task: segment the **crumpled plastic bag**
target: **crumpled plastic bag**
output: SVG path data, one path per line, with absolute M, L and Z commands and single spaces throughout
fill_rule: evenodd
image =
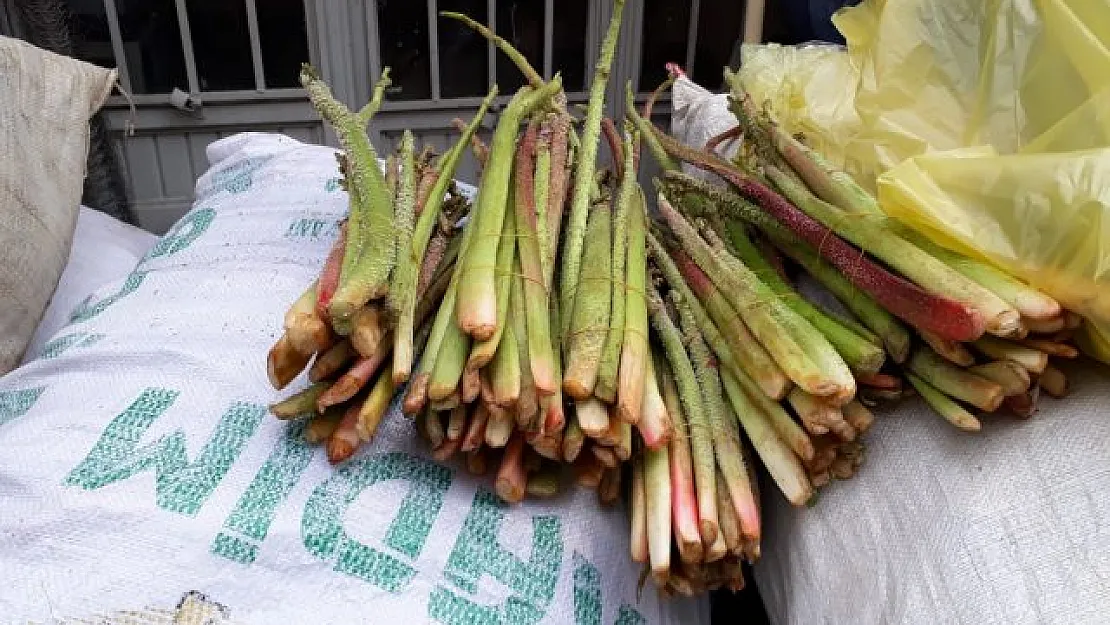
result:
M 785 46 L 773 44 L 743 44 L 741 50 L 742 63 L 737 72 L 749 95 L 772 111 L 777 121 L 791 134 L 804 134 L 807 145 L 817 150 L 833 165 L 844 169 L 846 158 L 845 149 L 859 130 L 860 121 L 854 107 L 856 87 L 859 76 L 844 48 L 838 45 L 818 43 L 798 46 Z M 730 122 L 735 126 L 735 117 Z
M 789 131 L 806 133 L 807 140 L 877 194 L 884 211 L 948 248 L 988 260 L 1035 285 L 1086 318 L 1086 352 L 1110 363 L 1110 3 L 1106 0 L 868 0 L 837 13 L 833 20 L 848 42 L 846 52 L 825 47 L 824 54 L 840 57 L 809 68 L 768 45 L 745 51 L 742 79 L 755 98 L 764 100 Z M 819 70 L 823 67 L 841 67 L 848 65 L 833 82 Z M 788 72 L 777 91 L 767 83 Z

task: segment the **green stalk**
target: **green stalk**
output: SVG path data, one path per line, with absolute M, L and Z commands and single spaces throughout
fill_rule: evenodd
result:
M 545 283 L 538 219 L 535 208 L 535 154 L 539 124 L 534 120 L 529 126 L 518 148 L 516 159 L 514 208 L 517 227 L 517 239 L 518 255 L 523 277 L 526 323 L 529 351 L 526 356 L 536 390 L 539 395 L 548 396 L 555 392 L 560 382 L 555 376 L 550 329 L 550 312 L 548 304 L 548 292 Z
M 437 364 L 439 354 L 449 332 L 454 333 L 458 331 L 457 325 L 453 323 L 458 296 L 462 269 L 456 260 L 456 266 L 447 289 L 432 324 L 428 339 L 422 354 L 417 376 L 422 378 L 417 386 L 424 384 L 423 379 L 432 377 Z M 465 258 L 476 227 L 472 218 L 464 228 L 461 238 L 459 258 Z M 447 374 L 445 362 L 443 374 Z M 430 393 L 430 378 L 428 383 Z
M 456 170 L 461 154 L 465 152 L 471 136 L 475 133 L 497 93 L 497 87 L 493 86 L 481 105 L 477 113 L 453 147 L 442 158 L 438 166 L 439 174 L 412 229 L 411 244 L 402 243 L 393 289 L 390 294 L 390 303 L 398 318 L 395 340 L 393 372 L 394 383 L 399 386 L 409 375 L 412 365 L 412 343 L 419 274 L 446 195 L 447 190 Z
M 641 140 L 645 142 L 653 157 L 663 171 L 667 172 L 679 170 L 679 165 L 667 152 L 653 131 L 650 121 L 643 118 L 636 110 L 634 100 L 634 94 L 631 81 L 626 84 L 626 114 L 633 122 L 640 134 Z
M 1024 317 L 1040 320 L 1054 318 L 1060 314 L 1061 308 L 1056 300 L 987 263 L 976 260 L 946 249 L 934 243 L 919 233 L 903 226 L 896 226 L 899 233 L 912 243 L 943 262 L 954 270 L 989 290 L 1016 309 Z
M 758 541 L 761 533 L 760 517 L 757 503 L 740 448 L 736 425 L 725 420 L 727 410 L 722 393 L 721 381 L 708 347 L 697 329 L 697 325 L 688 307 L 677 292 L 671 291 L 672 298 L 678 310 L 685 343 L 693 364 L 713 442 L 717 465 L 725 478 L 725 483 L 719 486 L 728 488 L 730 500 L 740 520 L 742 535 L 753 541 Z
M 561 77 L 557 75 L 540 90 L 520 89 L 502 113 L 491 142 L 489 161 L 480 182 L 476 209 L 472 213 L 472 218 L 476 220 L 477 234 L 463 261 L 464 278 L 461 283 L 457 311 L 457 324 L 468 334 L 478 340 L 490 339 L 497 327 L 497 297 L 495 283 L 496 250 L 504 220 L 508 199 L 513 158 L 517 134 L 521 121 L 537 107 L 561 90 Z
M 326 122 L 333 127 L 345 153 L 348 190 L 352 191 L 351 216 L 348 226 L 348 248 L 345 255 L 339 286 L 329 306 L 331 317 L 343 324 L 369 300 L 382 297 L 388 292 L 389 278 L 395 259 L 394 222 L 392 199 L 375 151 L 366 132 L 366 126 L 383 99 L 385 89 L 390 85 L 389 68 L 384 69 L 375 87 L 371 102 L 358 114 L 352 112 L 336 99 L 314 68 L 306 64 L 301 69 L 300 80 L 314 106 Z
M 999 360 L 968 368 L 970 372 L 999 384 L 1003 389 L 1004 394 L 1008 397 L 1024 394 L 1029 390 L 1032 380 L 1028 371 L 1017 363 L 1007 360 Z
M 905 326 L 867 294 L 860 291 L 844 276 L 820 257 L 803 243 L 783 237 L 771 235 L 777 248 L 800 265 L 829 291 L 868 328 L 880 337 L 887 351 L 896 363 L 903 363 L 908 356 L 911 342 L 911 337 Z
M 781 278 L 749 239 L 738 222 L 731 220 L 725 225 L 731 244 L 731 251 L 761 279 L 784 302 L 825 336 L 853 371 L 876 374 L 881 368 L 885 359 L 885 354 L 881 347 L 874 344 L 831 315 L 819 309 L 806 300 Z
M 1021 365 L 1031 373 L 1038 374 L 1044 370 L 1048 363 L 1048 356 L 1044 352 L 989 336 L 985 336 L 972 343 L 973 348 L 985 355 L 996 360 L 1008 360 Z
M 629 423 L 640 423 L 647 361 L 651 356 L 648 339 L 648 314 L 645 296 L 645 287 L 647 282 L 646 237 L 646 202 L 642 191 L 638 186 L 627 207 L 628 225 L 625 268 L 623 333 L 618 374 L 617 413 L 620 419 Z
M 505 447 L 514 429 L 515 424 L 508 411 L 505 409 L 495 405 L 487 405 L 489 412 L 489 417 L 485 434 L 485 441 L 487 446 L 497 449 Z
M 646 364 L 643 396 L 640 420 L 635 424 L 645 445 L 650 448 L 657 448 L 662 445 L 666 445 L 672 436 L 672 423 L 660 390 L 658 377 L 654 365 L 654 358 L 648 358 Z M 621 420 L 624 425 L 629 422 Z
M 603 41 L 591 86 L 581 144 L 581 151 L 576 162 L 576 171 L 569 218 L 563 251 L 561 285 L 560 293 L 562 298 L 561 313 L 565 325 L 569 324 L 574 310 L 585 238 L 590 197 L 591 185 L 594 179 L 605 93 L 620 29 L 625 0 L 615 0 L 613 12 Z M 567 339 L 565 326 L 563 336 Z
M 601 355 L 610 318 L 611 279 L 611 209 L 607 204 L 593 207 L 586 231 L 583 259 L 586 266 L 591 268 L 590 277 L 580 277 L 569 333 L 564 340 L 569 342 L 563 384 L 563 392 L 577 400 L 583 400 L 592 395 L 597 379 Z
M 516 341 L 521 381 L 521 390 L 520 399 L 517 404 L 517 421 L 521 428 L 529 432 L 538 430 L 537 416 L 539 407 L 538 398 L 530 367 L 526 366 L 530 354 L 526 322 L 524 287 L 519 257 L 515 257 L 512 271 L 513 277 L 510 283 L 510 313 L 509 320 L 512 324 Z
M 718 529 L 716 502 L 716 467 L 712 431 L 694 369 L 686 350 L 682 336 L 668 314 L 661 297 L 652 285 L 648 293 L 652 323 L 663 344 L 675 380 L 686 419 L 691 443 L 697 498 L 699 526 L 703 542 L 708 545 L 716 539 Z
M 597 382 L 593 392 L 607 403 L 614 403 L 617 394 L 620 357 L 624 334 L 625 314 L 625 294 L 628 278 L 625 270 L 628 230 L 628 217 L 629 207 L 637 188 L 633 146 L 636 139 L 626 128 L 623 144 L 623 170 L 625 174 L 621 182 L 615 205 L 613 229 L 611 285 L 611 314 L 608 330 L 603 348 Z
M 999 384 L 961 368 L 955 367 L 926 346 L 914 352 L 907 364 L 908 369 L 943 393 L 971 404 L 987 412 L 992 412 L 1000 406 L 1004 397 L 1003 389 Z
M 442 401 L 459 390 L 459 385 L 470 349 L 471 339 L 454 324 L 447 328 L 441 343 L 431 375 L 428 390 L 428 396 L 431 401 Z
M 704 553 L 698 521 L 695 481 L 689 431 L 674 376 L 667 365 L 665 357 L 656 349 L 652 349 L 653 368 L 659 373 L 657 377 L 666 411 L 671 418 L 675 431 L 669 442 L 668 448 L 671 467 L 672 501 L 674 536 L 681 560 L 686 563 L 701 562 Z
M 839 358 L 821 335 L 788 307 L 748 269 L 738 261 L 728 262 L 729 255 L 715 253 L 701 238 L 697 232 L 670 204 L 661 193 L 658 202 L 659 210 L 686 252 L 701 269 L 714 281 L 757 339 L 767 350 L 788 377 L 806 391 L 816 395 L 844 395 L 849 389 L 850 372 L 824 366 L 834 361 L 827 352 Z
M 521 369 L 517 344 L 513 324 L 509 323 L 504 329 L 501 340 L 497 348 L 493 360 L 489 363 L 491 384 L 494 398 L 497 405 L 506 408 L 513 406 L 518 402 L 521 391 Z
M 918 329 L 918 333 L 922 340 L 939 355 L 956 365 L 963 367 L 967 367 L 975 364 L 975 358 L 965 346 L 962 342 L 954 341 L 946 339 L 926 330 Z
M 497 315 L 498 321 L 496 330 L 488 340 L 475 342 L 467 363 L 467 369 L 477 370 L 489 363 L 493 358 L 500 345 L 505 327 L 510 324 L 508 314 L 509 310 L 510 284 L 514 276 L 512 271 L 516 246 L 516 221 L 513 214 L 507 214 L 503 223 L 503 227 L 497 249 L 496 264 Z M 514 196 L 510 192 L 510 199 Z
M 799 459 L 787 444 L 778 435 L 769 418 L 753 400 L 745 393 L 736 380 L 726 373 L 723 377 L 724 387 L 734 412 L 756 451 L 772 478 L 789 501 L 796 506 L 803 506 L 814 496 L 813 487 Z
M 735 193 L 721 187 L 714 186 L 679 172 L 670 172 L 665 175 L 665 184 L 672 193 L 695 194 L 706 200 L 698 204 L 697 208 L 710 210 L 718 206 L 727 207 L 732 214 L 742 215 L 744 220 L 756 226 L 767 235 L 780 250 L 788 255 L 801 265 L 827 289 L 867 327 L 881 338 L 888 352 L 897 363 L 904 362 L 908 355 L 910 344 L 910 335 L 904 326 L 892 315 L 867 294 L 858 290 L 849 280 L 770 216 Z M 683 208 L 691 207 L 687 201 Z
M 643 564 L 648 562 L 648 544 L 646 514 L 646 496 L 644 480 L 644 459 L 642 454 L 637 454 L 632 463 L 632 485 L 629 504 L 631 521 L 630 543 L 632 560 L 637 563 Z M 667 547 L 669 553 L 670 541 L 669 532 L 667 538 Z
M 679 292 L 688 303 L 702 333 L 723 367 L 738 374 L 743 373 L 758 380 L 761 394 L 776 399 L 784 397 L 789 389 L 790 382 L 759 343 L 753 339 L 742 322 L 708 279 L 700 281 L 706 289 L 706 302 L 713 304 L 713 312 L 724 328 L 731 329 L 726 336 L 719 328 L 713 315 L 705 308 L 664 247 L 652 234 L 648 233 L 647 238 L 650 253 L 670 287 Z
M 981 424 L 979 420 L 954 401 L 919 377 L 909 372 L 907 377 L 913 387 L 932 408 L 953 425 L 962 430 L 976 432 L 981 430 Z
M 577 413 L 572 413 L 567 421 L 561 450 L 563 459 L 568 463 L 573 463 L 578 457 L 584 443 L 584 434 L 578 422 Z
M 544 417 L 544 431 L 549 434 L 561 431 L 565 425 L 565 418 L 561 385 L 556 385 L 555 393 L 539 398 Z M 548 336 L 552 351 L 552 359 L 556 380 L 562 380 L 562 369 L 561 352 L 558 337 L 553 334 Z M 559 307 L 557 299 L 548 297 L 549 313 L 549 328 L 559 328 Z
M 298 393 L 269 406 L 269 411 L 277 418 L 283 420 L 293 419 L 302 415 L 316 412 L 318 398 L 331 386 L 332 382 L 318 382 Z
M 397 227 L 397 240 L 399 264 L 395 278 L 395 290 L 390 292 L 390 301 L 412 302 L 411 310 L 415 313 L 415 279 L 407 279 L 407 284 L 399 283 L 406 275 L 414 278 L 418 275 L 422 260 L 412 259 L 412 244 L 415 215 L 416 170 L 414 152 L 414 139 L 411 131 L 407 130 L 403 134 L 399 147 L 400 157 L 400 165 L 395 204 Z M 392 363 L 392 380 L 395 385 L 403 384 L 410 374 L 413 360 L 413 343 L 414 321 L 411 315 L 405 320 L 402 315 L 401 321 L 406 324 L 397 328 L 394 335 L 395 339 Z M 410 294 L 396 289 L 413 289 Z M 394 292 L 399 296 L 395 301 Z M 395 312 L 400 308 L 394 307 Z
M 1007 336 L 1020 328 L 1020 317 L 1018 312 L 991 291 L 959 274 L 937 259 L 903 238 L 891 227 L 884 216 L 864 214 L 848 215 L 814 195 L 802 185 L 776 167 L 766 167 L 767 176 L 795 206 L 846 240 L 880 259 L 907 278 L 932 293 L 948 297 L 980 312 L 987 323 L 987 329 L 993 334 Z
M 812 440 L 802 427 L 785 409 L 782 404 L 766 396 L 755 382 L 742 371 L 737 371 L 726 368 L 722 370 L 722 379 L 726 384 L 736 384 L 745 392 L 747 396 L 768 420 L 778 435 L 791 449 L 795 454 L 805 462 L 812 460 L 815 454 L 815 448 Z

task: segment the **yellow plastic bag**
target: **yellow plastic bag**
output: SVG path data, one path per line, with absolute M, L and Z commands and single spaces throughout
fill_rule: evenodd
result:
M 742 62 L 737 74 L 755 101 L 764 103 L 788 132 L 805 135 L 807 144 L 816 149 L 832 164 L 842 168 L 845 163 L 845 148 L 859 129 L 859 120 L 854 108 L 855 87 L 859 75 L 842 47 L 828 44 L 794 47 L 775 44 L 744 44 L 741 50 Z
M 851 101 L 853 115 L 843 114 L 832 123 L 842 144 L 834 160 L 876 192 L 884 210 L 944 246 L 991 261 L 1030 282 L 1088 319 L 1086 348 L 1093 356 L 1110 363 L 1110 0 L 866 0 L 858 6 L 840 11 L 833 19 L 847 41 L 846 57 L 856 81 L 825 92 L 830 101 Z M 787 113 L 790 131 L 827 122 L 829 106 Z M 772 111 L 782 118 L 782 105 L 772 102 Z M 806 102 L 817 102 L 821 96 L 809 95 Z M 804 93 L 810 82 L 793 88 Z

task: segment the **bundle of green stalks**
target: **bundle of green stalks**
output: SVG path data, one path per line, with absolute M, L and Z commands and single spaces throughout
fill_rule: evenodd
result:
M 785 396 L 812 436 L 835 434 L 844 442 L 854 441 L 859 429 L 852 424 L 853 395 L 868 406 L 915 392 L 951 424 L 968 431 L 982 429 L 978 413 L 1003 412 L 1026 418 L 1035 412 L 1040 390 L 1057 398 L 1067 393 L 1068 381 L 1054 360 L 1076 358 L 1079 352 L 1070 340 L 1081 319 L 1045 294 L 987 263 L 948 250 L 886 217 L 876 200 L 847 174 L 830 166 L 819 154 L 785 132 L 751 101 L 733 73 L 724 72 L 732 88 L 729 104 L 739 123 L 700 149 L 680 144 L 642 119 L 638 120 L 665 172 L 658 184 L 664 245 L 668 241 L 690 287 L 708 302 L 722 292 L 793 386 Z M 798 269 L 825 290 L 823 301 L 839 300 L 835 311 L 805 299 L 786 268 Z M 741 150 L 732 162 L 717 155 L 714 148 L 729 138 L 741 138 Z M 716 175 L 725 185 L 709 183 L 681 173 L 680 161 Z M 751 358 L 740 357 L 741 366 L 754 369 Z M 752 290 L 751 298 L 736 296 L 743 287 Z M 729 268 L 736 281 L 718 278 Z M 829 477 L 820 473 L 814 477 L 820 483 Z M 843 465 L 833 475 L 846 472 Z
M 372 439 L 397 390 L 407 381 L 415 354 L 435 336 L 434 312 L 441 301 L 453 295 L 457 287 L 453 278 L 465 238 L 454 224 L 474 211 L 467 200 L 459 194 L 452 180 L 456 167 L 497 93 L 493 88 L 453 148 L 439 156 L 430 147 L 418 151 L 412 134 L 407 130 L 382 169 L 366 131 L 389 83 L 389 68 L 384 70 L 369 104 L 356 113 L 337 101 L 312 67 L 303 66 L 300 79 L 321 117 L 334 129 L 343 149 L 338 158 L 342 186 L 349 195 L 349 211 L 319 276 L 285 314 L 283 334 L 268 354 L 268 374 L 275 389 L 283 389 L 307 369 L 310 387 L 270 407 L 280 420 L 309 416 L 304 436 L 313 443 L 325 443 L 329 460 L 335 464 L 349 458 L 362 444 Z
M 270 375 L 275 387 L 284 388 L 307 367 L 312 386 L 271 408 L 282 419 L 312 413 L 306 436 L 325 442 L 332 463 L 344 461 L 372 436 L 395 394 L 438 460 L 462 455 L 473 472 L 496 471 L 496 492 L 507 502 L 555 495 L 571 481 L 596 487 L 603 502 L 614 503 L 622 492 L 621 464 L 630 458 L 635 430 L 656 447 L 665 445 L 671 431 L 658 401 L 642 419 L 643 396 L 659 390 L 643 383 L 648 364 L 644 195 L 638 184 L 635 132 L 626 126 L 622 139 L 611 121 L 605 120 L 615 157 L 610 170 L 597 167 L 605 89 L 619 33 L 623 2 L 617 2 L 599 57 L 584 120 L 576 121 L 568 112 L 559 74 L 546 82 L 515 49 L 485 27 L 462 15 L 444 12 L 486 36 L 518 65 L 528 82 L 506 103 L 487 147 L 474 134 L 496 92 L 495 87 L 476 116 L 450 151 L 438 158 L 428 150 L 419 153 L 408 131 L 382 171 L 365 132 L 389 79 L 385 71 L 371 103 L 356 114 L 337 103 L 310 67 L 301 78 L 322 118 L 334 128 L 343 148 L 340 167 L 350 199 L 349 218 L 318 279 L 293 306 L 286 317 L 286 332 L 270 352 Z M 472 146 L 482 167 L 475 206 L 451 195 L 450 181 L 460 156 Z
M 342 145 L 339 166 L 350 203 L 348 216 L 319 276 L 285 314 L 284 333 L 270 351 L 268 369 L 274 388 L 284 389 L 307 370 L 310 386 L 270 407 L 279 419 L 307 418 L 306 439 L 325 445 L 331 463 L 344 462 L 373 437 L 395 397 L 438 461 L 458 460 L 474 475 L 492 474 L 498 497 L 509 503 L 556 496 L 573 484 L 595 489 L 603 506 L 626 499 L 631 519 L 631 554 L 664 593 L 685 595 L 743 586 L 742 564 L 759 558 L 762 529 L 757 475 L 763 470 L 792 505 L 806 506 L 825 483 L 854 476 L 863 458 L 862 436 L 875 420 L 870 407 L 916 393 L 960 429 L 979 430 L 977 411 L 1032 415 L 1041 389 L 1057 397 L 1067 392 L 1067 379 L 1050 359 L 1076 357 L 1070 338 L 1080 319 L 1038 291 L 985 264 L 948 251 L 885 218 L 874 198 L 755 108 L 728 72 L 737 126 L 701 147 L 685 146 L 650 124 L 652 105 L 669 80 L 637 112 L 629 85 L 624 124 L 603 118 L 604 98 L 625 2 L 618 0 L 602 44 L 583 118 L 571 116 L 558 74 L 546 81 L 502 38 L 464 15 L 444 12 L 485 36 L 517 65 L 528 83 L 504 102 L 488 146 L 475 135 L 498 91 L 494 86 L 471 122 L 455 121 L 461 135 L 444 155 L 419 146 L 407 130 L 382 168 L 366 131 L 390 81 L 385 70 L 368 105 L 355 113 L 336 101 L 312 67 L 302 69 L 302 85 Z M 472 205 L 451 184 L 458 162 L 471 149 L 482 167 L 477 196 Z M 638 183 L 641 143 L 664 170 L 649 194 Z M 718 143 L 739 137 L 744 148 L 734 161 L 716 155 Z M 712 172 L 726 184 L 714 184 L 681 173 L 681 162 Z M 796 281 L 804 271 L 829 298 L 808 299 Z M 612 162 L 599 167 L 599 145 L 608 142 Z

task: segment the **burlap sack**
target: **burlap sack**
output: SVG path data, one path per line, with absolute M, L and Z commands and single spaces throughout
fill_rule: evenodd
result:
M 0 37 L 0 374 L 16 367 L 51 297 L 67 260 L 82 191 L 89 138 L 89 118 L 103 105 L 115 81 L 117 72 L 51 53 L 15 39 Z

